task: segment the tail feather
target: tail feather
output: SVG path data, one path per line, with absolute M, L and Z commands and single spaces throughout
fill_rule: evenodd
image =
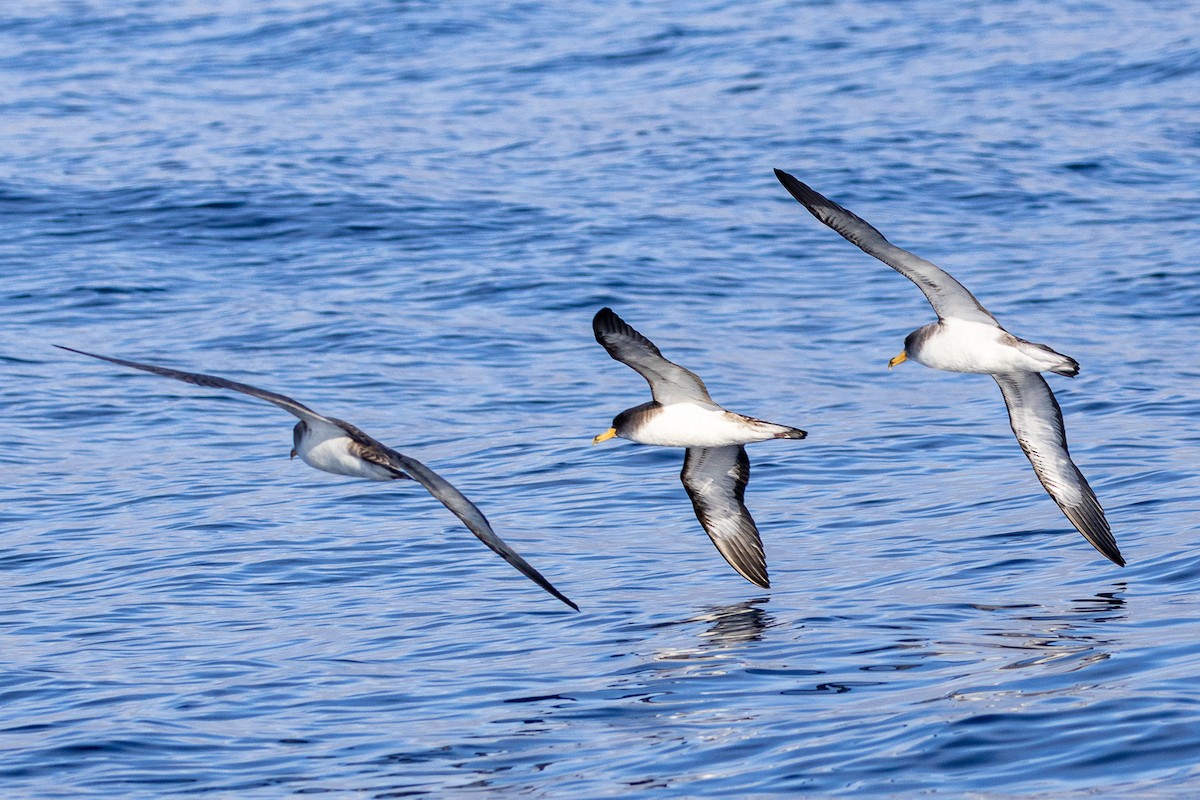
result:
M 1069 357 L 1064 357 L 1064 363 L 1052 370 L 1054 373 L 1070 377 L 1075 377 L 1079 372 L 1080 366 L 1078 362 Z
M 1027 354 L 1046 365 L 1042 369 L 1069 377 L 1075 377 L 1080 369 L 1079 363 L 1074 359 L 1064 355 L 1043 344 L 1017 339 Z
M 806 431 L 753 417 L 725 412 L 745 424 L 747 424 L 754 430 L 769 438 L 778 439 L 803 439 L 807 437 Z M 753 441 L 761 441 L 764 439 L 756 439 Z

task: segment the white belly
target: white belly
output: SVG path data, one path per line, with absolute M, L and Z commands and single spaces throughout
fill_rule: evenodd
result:
M 661 407 L 659 412 L 651 415 L 627 437 L 632 440 L 644 444 L 683 447 L 719 447 L 766 440 L 774 437 L 774 432 L 761 430 L 735 415 L 720 409 L 707 408 L 689 403 L 679 403 Z
M 970 373 L 995 373 L 1040 371 L 1048 368 L 1044 361 L 1035 359 L 1014 344 L 1012 339 L 1003 329 L 982 323 L 951 319 L 947 319 L 919 350 L 908 355 L 925 366 L 948 371 Z
M 309 434 L 302 440 L 297 453 L 304 462 L 317 469 L 336 474 L 381 481 L 392 480 L 398 476 L 384 468 L 366 461 L 352 454 L 349 448 L 352 442 L 341 429 L 334 426 L 324 426 L 320 429 L 316 429 L 310 424 Z

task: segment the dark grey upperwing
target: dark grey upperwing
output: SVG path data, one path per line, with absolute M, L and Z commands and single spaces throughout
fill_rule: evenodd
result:
M 744 502 L 744 493 L 749 479 L 750 465 L 744 446 L 733 446 L 687 449 L 681 479 L 693 505 L 697 517 L 719 551 L 731 566 L 746 579 L 759 586 L 769 588 L 766 560 L 758 530 Z
M 629 366 L 645 378 L 650 386 L 654 400 L 662 404 L 690 401 L 713 404 L 703 381 L 692 372 L 666 359 L 651 341 L 627 324 L 609 308 L 604 307 L 593 318 L 593 328 L 596 340 L 604 347 L 611 357 Z
M 393 466 L 399 469 L 423 485 L 435 499 L 439 501 L 462 521 L 471 532 L 487 546 L 532 581 L 575 610 L 579 610 L 578 606 L 559 591 L 531 565 L 495 534 L 485 516 L 470 500 L 443 478 L 420 462 L 388 448 L 384 448 L 394 462 Z
M 1044 378 L 1040 374 L 1032 372 L 994 374 L 1007 406 L 1012 430 L 1045 489 L 1080 533 L 1103 555 L 1118 565 L 1125 565 L 1100 504 L 1085 478 L 1070 458 L 1060 407 Z
M 302 420 L 328 422 L 332 421 L 300 403 L 283 395 L 215 376 L 178 370 L 96 354 L 64 346 L 53 345 L 58 348 L 115 364 L 170 378 L 201 387 L 233 390 L 275 404 Z
M 776 169 L 774 173 L 786 189 L 819 220 L 870 255 L 887 264 L 913 282 L 925 295 L 940 318 L 953 318 L 998 325 L 995 319 L 961 283 L 948 273 L 932 263 L 890 243 L 877 229 L 853 213 L 818 193 L 788 173 Z

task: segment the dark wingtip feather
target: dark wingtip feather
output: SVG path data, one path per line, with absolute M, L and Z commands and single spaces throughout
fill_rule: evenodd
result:
M 1103 539 L 1098 538 L 1087 537 L 1100 553 L 1111 561 L 1119 566 L 1124 567 L 1126 562 L 1110 532 L 1106 531 L 1107 537 Z
M 615 324 L 621 322 L 620 317 L 609 307 L 605 306 L 595 313 L 593 320 L 593 330 L 597 332 L 611 327 Z
M 1104 543 L 1104 547 L 1099 543 L 1093 541 L 1091 542 L 1102 555 L 1117 565 L 1122 567 L 1126 566 L 1126 561 L 1114 542 L 1110 543 Z
M 75 353 L 98 359 L 107 360 L 106 357 L 80 350 L 71 347 L 54 344 L 51 345 L 54 347 L 66 351 Z
M 618 315 L 610 307 L 604 307 L 597 312 L 593 319 L 593 331 L 597 341 L 603 344 L 602 335 L 607 334 L 613 334 L 625 336 L 644 341 L 653 346 L 647 339 Z
M 622 332 L 621 328 L 627 328 L 628 326 L 612 309 L 606 306 L 602 308 L 594 315 L 592 323 L 593 331 L 596 341 L 604 345 L 603 334 L 615 332 Z
M 534 579 L 537 583 L 549 593 L 577 612 L 581 612 L 579 606 L 554 587 L 552 584 L 538 573 L 536 578 L 541 578 L 541 580 Z
M 761 560 L 752 558 L 742 559 L 734 565 L 739 574 L 750 582 L 762 588 L 767 589 L 771 588 L 765 556 L 761 556 Z
M 539 572 L 514 552 L 511 559 L 501 551 L 496 551 L 507 561 L 515 567 L 524 575 L 530 579 L 550 594 L 577 612 L 581 611 L 578 605 L 567 597 L 556 588 Z M 491 544 L 484 542 L 495 551 Z
M 639 343 L 655 355 L 661 357 L 661 352 L 655 344 L 626 322 L 609 307 L 604 307 L 597 312 L 593 319 L 593 330 L 596 341 L 604 347 L 615 360 L 627 363 L 620 354 L 621 347 L 616 342 L 606 340 L 606 337 L 625 337 Z
M 807 436 L 807 432 L 803 430 L 791 428 L 787 431 L 776 435 L 775 438 L 780 439 L 805 439 Z
M 812 205 L 826 205 L 829 201 L 792 175 L 776 168 L 774 174 L 788 192 L 799 202 L 804 205 L 812 211 Z
M 1089 495 L 1086 502 L 1079 506 L 1071 507 L 1062 506 L 1062 510 L 1073 525 L 1098 552 L 1119 566 L 1125 566 L 1126 562 L 1120 551 L 1098 501 L 1080 473 L 1081 482 Z
M 843 208 L 814 190 L 810 187 L 792 175 L 776 168 L 775 175 L 784 187 L 794 198 L 808 209 L 817 218 L 824 222 L 817 209 L 822 207 L 835 209 L 847 213 Z
M 723 550 L 718 546 L 718 550 L 734 570 L 745 579 L 753 584 L 765 589 L 771 588 L 765 556 L 762 552 L 744 551 L 736 549 Z

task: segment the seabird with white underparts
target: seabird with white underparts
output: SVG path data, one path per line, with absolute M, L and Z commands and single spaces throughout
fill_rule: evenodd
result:
M 765 555 L 757 527 L 744 503 L 744 494 L 751 468 L 743 444 L 774 439 L 804 439 L 806 431 L 732 413 L 713 402 L 702 380 L 692 372 L 664 358 L 657 347 L 608 308 L 602 308 L 592 320 L 595 337 L 611 356 L 639 373 L 650 385 L 653 401 L 622 411 L 614 420 L 611 428 L 593 439 L 593 445 L 617 436 L 642 444 L 687 448 L 681 478 L 699 521 L 727 562 L 748 581 L 765 588 L 770 588 Z
M 579 607 L 559 591 L 495 533 L 481 511 L 456 488 L 422 463 L 382 444 L 353 425 L 338 419 L 322 416 L 306 406 L 286 396 L 220 377 L 178 370 L 95 354 L 72 348 L 55 345 L 61 349 L 206 388 L 228 389 L 270 402 L 301 420 L 294 426 L 292 457 L 298 456 L 310 466 L 326 472 L 377 481 L 414 479 L 425 487 L 430 494 L 460 519 L 475 536 L 524 575 L 576 611 Z
M 1069 455 L 1061 409 L 1041 373 L 1045 370 L 1070 377 L 1077 376 L 1080 364 L 1045 345 L 1022 340 L 1008 333 L 965 287 L 938 266 L 890 243 L 879 231 L 858 216 L 826 198 L 786 172 L 776 169 L 775 175 L 796 200 L 806 207 L 817 219 L 872 256 L 904 275 L 920 288 L 938 315 L 938 321 L 915 330 L 906 337 L 904 350 L 889 362 L 889 368 L 909 359 L 932 368 L 956 372 L 990 374 L 999 386 L 1008 410 L 1011 428 L 1044 488 L 1079 532 L 1103 555 L 1121 567 L 1125 564 L 1096 495 Z

